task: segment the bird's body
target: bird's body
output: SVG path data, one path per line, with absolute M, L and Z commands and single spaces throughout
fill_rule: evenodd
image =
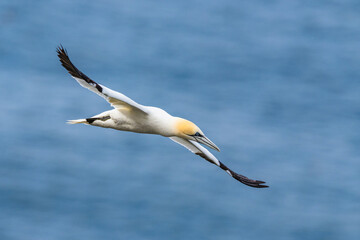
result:
M 74 120 L 70 120 L 69 123 L 82 123 L 89 124 L 95 126 L 107 128 L 111 128 L 122 131 L 126 131 L 140 133 L 161 135 L 167 137 L 174 135 L 172 125 L 176 124 L 175 123 L 175 119 L 169 114 L 163 110 L 159 108 L 153 107 L 145 107 L 149 110 L 147 115 L 141 113 L 135 112 L 127 108 L 123 108 L 106 111 L 90 118 L 84 119 Z
M 56 50 L 62 64 L 79 84 L 106 99 L 115 109 L 106 111 L 89 118 L 74 120 L 69 120 L 68 123 L 73 124 L 82 123 L 98 127 L 111 128 L 122 131 L 127 131 L 146 134 L 155 134 L 167 137 L 190 150 L 192 152 L 202 157 L 208 161 L 218 166 L 224 170 L 231 176 L 241 182 L 249 186 L 260 188 L 267 187 L 263 181 L 253 180 L 234 172 L 228 168 L 222 163 L 206 149 L 200 143 L 218 151 L 220 151 L 218 147 L 206 137 L 202 131 L 192 122 L 182 118 L 172 116 L 161 108 L 141 105 L 121 93 L 112 90 L 93 81 L 75 67 L 71 62 L 64 48 L 60 47 Z

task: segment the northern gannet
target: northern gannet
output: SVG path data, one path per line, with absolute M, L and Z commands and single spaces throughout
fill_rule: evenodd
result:
M 66 50 L 60 45 L 57 49 L 58 56 L 62 65 L 80 85 L 92 91 L 102 97 L 111 104 L 114 109 L 99 114 L 89 118 L 73 120 L 68 121 L 69 124 L 79 124 L 79 123 L 106 128 L 111 128 L 122 131 L 127 131 L 139 133 L 154 134 L 160 135 L 166 137 L 183 146 L 192 152 L 224 170 L 232 177 L 246 185 L 257 188 L 264 188 L 268 187 L 264 181 L 254 180 L 248 178 L 233 171 L 222 163 L 212 154 L 200 144 L 203 144 L 215 150 L 220 151 L 218 147 L 204 135 L 200 128 L 190 121 L 182 118 L 172 116 L 162 109 L 155 107 L 141 105 L 123 94 L 112 90 L 102 85 L 97 83 L 88 77 L 75 67 L 70 60 Z

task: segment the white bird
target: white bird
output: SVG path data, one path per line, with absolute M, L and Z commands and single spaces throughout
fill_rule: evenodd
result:
M 196 154 L 226 171 L 229 175 L 242 183 L 255 188 L 264 188 L 269 186 L 263 185 L 265 181 L 254 180 L 250 179 L 231 170 L 217 159 L 216 157 L 200 144 L 203 144 L 215 150 L 220 151 L 218 147 L 204 135 L 200 128 L 190 121 L 182 118 L 172 116 L 162 109 L 155 107 L 141 105 L 123 94 L 115 91 L 95 82 L 84 74 L 73 65 L 69 58 L 66 50 L 60 45 L 57 49 L 58 56 L 62 65 L 80 85 L 94 92 L 102 97 L 111 104 L 115 109 L 107 111 L 86 119 L 70 120 L 67 123 L 74 124 L 82 123 L 89 125 L 107 128 L 111 128 L 122 131 L 127 131 L 139 133 L 155 134 L 167 137 Z

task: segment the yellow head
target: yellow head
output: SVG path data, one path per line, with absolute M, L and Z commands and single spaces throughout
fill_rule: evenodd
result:
M 176 125 L 175 124 L 176 131 L 176 135 L 184 139 L 195 141 L 210 147 L 218 151 L 220 151 L 218 147 L 211 141 L 205 136 L 198 126 L 197 126 L 192 122 L 185 119 L 179 118 L 177 118 Z
M 176 128 L 178 132 L 179 135 L 183 138 L 184 138 L 184 134 L 186 136 L 192 136 L 198 133 L 202 134 L 202 132 L 195 124 L 190 121 L 186 120 L 187 119 L 178 118 L 177 122 L 176 123 Z

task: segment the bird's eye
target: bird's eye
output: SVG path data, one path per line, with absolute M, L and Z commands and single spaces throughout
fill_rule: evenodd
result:
M 193 135 L 196 136 L 200 137 L 202 135 L 198 132 L 197 132 Z

